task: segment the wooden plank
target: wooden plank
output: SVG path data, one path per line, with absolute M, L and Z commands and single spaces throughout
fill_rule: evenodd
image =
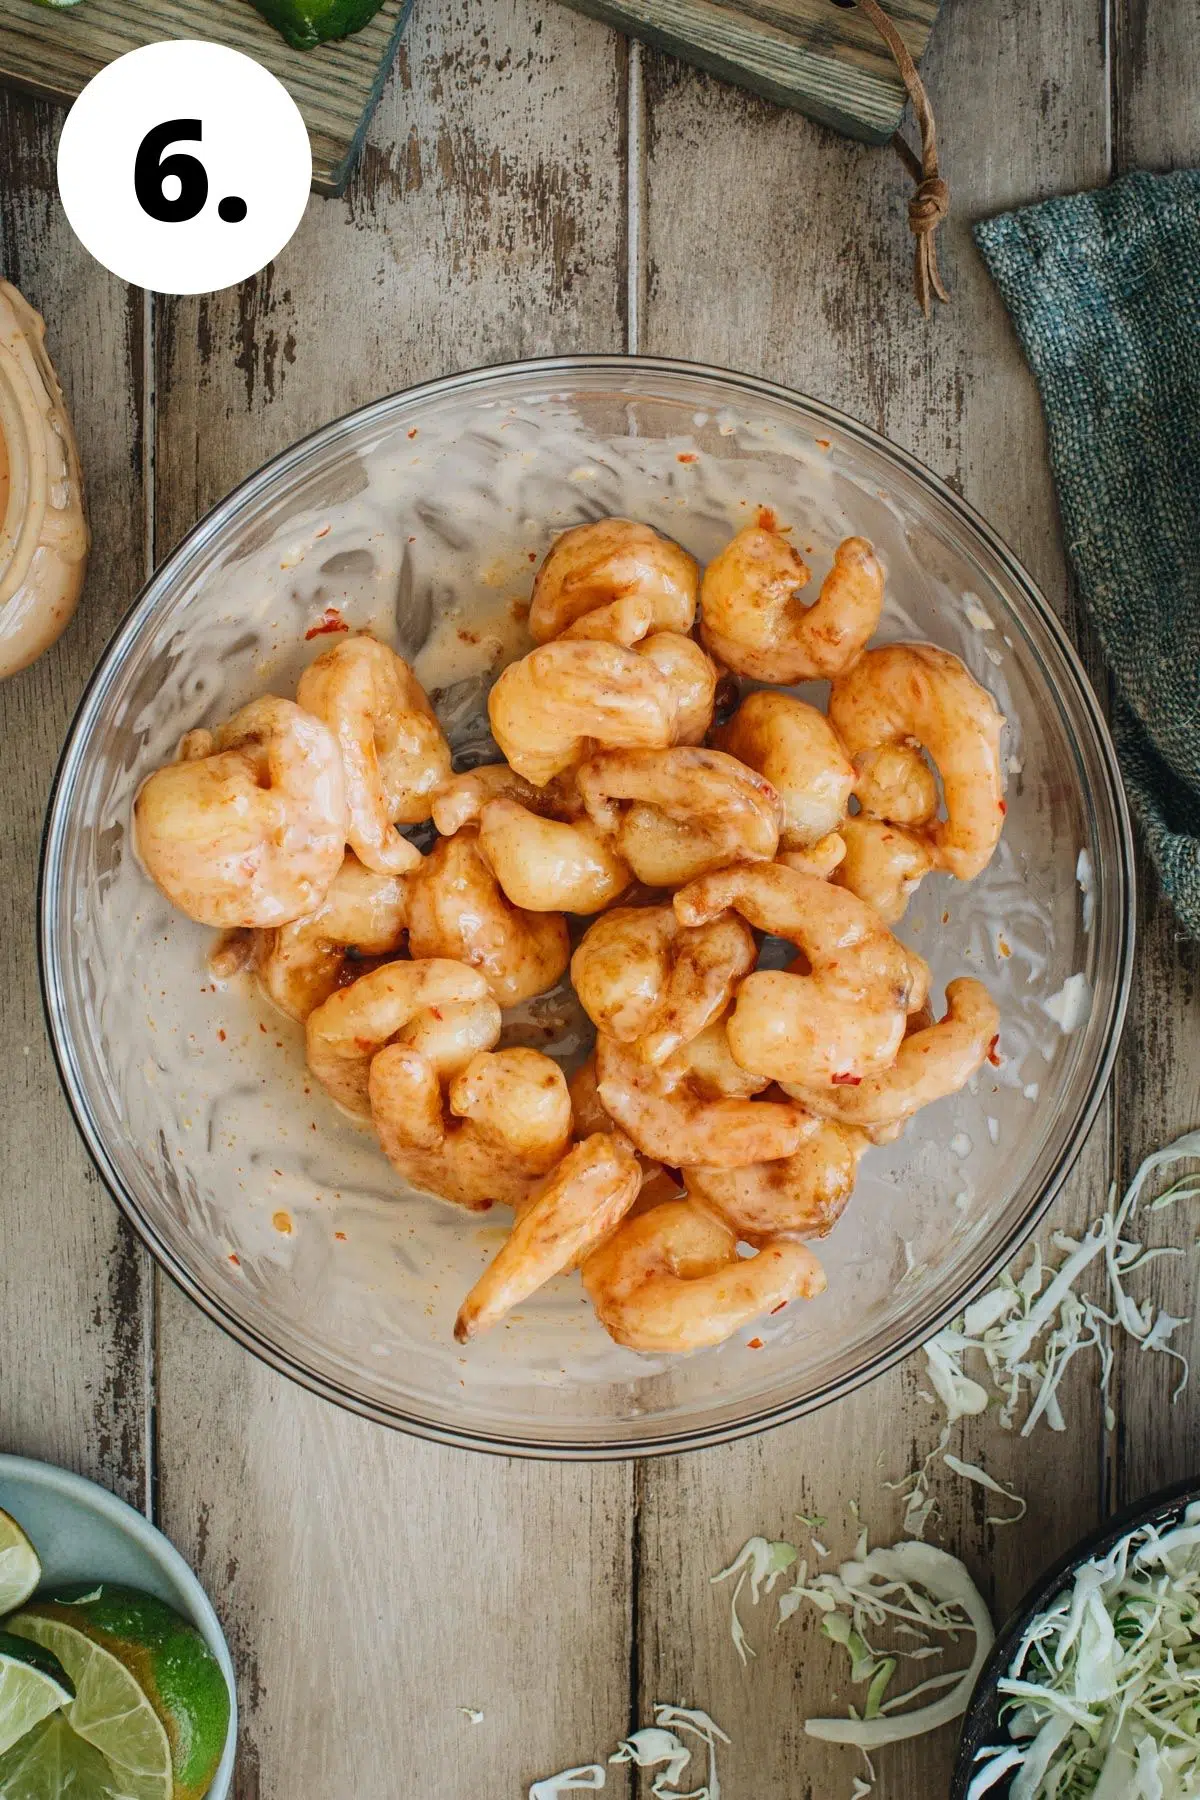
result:
M 953 302 L 926 324 L 912 301 L 906 178 L 892 156 L 834 142 L 816 128 L 657 58 L 647 59 L 644 349 L 750 369 L 837 403 L 913 450 L 975 503 L 1016 548 L 1054 603 L 1066 606 L 1066 581 L 1037 396 L 1002 307 L 968 238 L 971 219 L 1052 190 L 1094 185 L 1106 177 L 1106 64 L 1094 10 L 1085 0 L 1008 1 L 949 12 L 931 43 L 923 73 L 934 97 L 955 211 L 941 250 Z M 743 1672 L 727 1637 L 728 1591 L 705 1582 L 753 1532 L 808 1538 L 793 1514 L 814 1511 L 829 1516 L 820 1536 L 837 1557 L 854 1546 L 853 1500 L 876 1541 L 891 1541 L 900 1509 L 881 1481 L 905 1474 L 937 1439 L 919 1357 L 814 1418 L 716 1453 L 648 1465 L 641 1473 L 638 1544 L 639 1654 L 643 1703 L 682 1694 L 708 1709 L 735 1737 L 722 1771 L 728 1789 L 776 1800 L 820 1800 L 849 1791 L 855 1756 L 806 1738 L 802 1718 L 848 1705 L 844 1658 L 799 1615 L 775 1638 L 762 1618 L 759 1659 Z M 974 1420 L 958 1449 L 1028 1495 L 1029 1518 L 1013 1532 L 985 1526 L 982 1494 L 947 1475 L 937 1488 L 945 1511 L 936 1539 L 963 1556 L 999 1615 L 1012 1606 L 1038 1569 L 1098 1516 L 1106 1500 L 1101 1431 L 1096 1398 L 1081 1380 L 1066 1436 L 1052 1455 Z M 878 1800 L 945 1792 L 955 1739 L 950 1729 L 879 1756 Z M 1111 1123 L 1103 1116 L 1052 1219 L 1059 1226 L 1083 1225 L 1104 1195 Z
M 1140 868 L 1139 959 L 1130 1022 L 1116 1076 L 1121 1118 L 1120 1170 L 1127 1179 L 1143 1156 L 1200 1124 L 1200 946 L 1185 940 L 1144 856 Z M 1184 3 L 1153 7 L 1142 0 L 1124 0 L 1116 9 L 1114 45 L 1114 145 L 1117 169 L 1190 167 L 1200 161 L 1200 70 L 1194 48 L 1194 20 Z M 1180 1374 L 1179 1365 L 1124 1345 L 1117 1366 L 1123 1451 L 1118 1498 L 1130 1501 L 1170 1481 L 1194 1475 L 1200 1459 L 1200 1385 L 1193 1381 L 1174 1406 L 1170 1400 Z M 1160 1218 L 1152 1238 L 1183 1248 L 1184 1256 L 1159 1260 L 1152 1269 L 1155 1299 L 1174 1315 L 1197 1320 L 1174 1340 L 1200 1368 L 1200 1271 L 1190 1249 L 1197 1235 L 1194 1208 Z M 1163 1172 L 1163 1182 L 1183 1171 Z
M 779 104 L 795 108 L 845 134 L 874 143 L 885 143 L 897 128 L 908 98 L 894 59 L 871 22 L 848 0 L 713 0 L 568 0 L 569 4 L 713 74 L 746 87 Z M 904 0 L 887 8 L 915 60 L 922 58 L 941 0 Z
M 0 1268 L 3 1272 L 3 1337 L 0 1352 L 0 1440 L 6 1449 L 63 1463 L 99 1480 L 137 1505 L 148 1499 L 150 1266 L 87 1161 L 61 1093 L 44 1027 L 36 958 L 35 887 L 43 811 L 61 742 L 84 681 L 143 574 L 142 320 L 140 299 L 93 262 L 75 241 L 57 204 L 54 160 L 56 123 L 49 111 L 13 94 L 0 94 L 0 268 L 47 318 L 49 347 L 58 368 L 79 440 L 94 538 L 90 571 L 78 613 L 63 639 L 29 669 L 3 683 L 0 723 L 9 778 L 0 814 L 0 951 L 6 1027 L 0 1047 L 0 1114 L 3 1118 L 4 1193 L 0 1203 Z
M 278 77 L 292 94 L 308 126 L 313 160 L 313 186 L 319 192 L 340 192 L 356 159 L 403 31 L 412 0 L 388 0 L 361 32 L 307 52 L 293 49 L 246 0 L 216 6 L 216 0 L 89 0 L 79 9 L 55 10 L 32 0 L 7 0 L 0 21 L 0 78 L 41 97 L 70 103 L 98 71 L 120 55 L 149 43 L 175 38 L 221 42 L 254 58 Z
M 194 1559 L 233 1635 L 244 1710 L 239 1800 L 525 1793 L 531 1780 L 614 1744 L 628 1726 L 630 1475 L 628 1468 L 522 1465 L 425 1446 L 341 1414 L 255 1363 L 173 1292 L 164 1294 L 160 1335 L 160 1493 L 164 1525 Z M 621 346 L 622 93 L 624 46 L 603 28 L 532 0 L 457 0 L 418 12 L 345 200 L 313 203 L 292 245 L 262 277 L 239 290 L 164 306 L 159 330 L 158 539 L 165 550 L 200 511 L 261 460 L 322 421 L 391 389 L 462 366 L 579 343 Z M 473 1726 L 458 1707 L 480 1708 L 485 1720 Z

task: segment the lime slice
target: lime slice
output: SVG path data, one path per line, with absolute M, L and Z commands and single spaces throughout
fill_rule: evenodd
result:
M 200 1800 L 210 1786 L 223 1752 L 230 1716 L 230 1697 L 221 1668 L 196 1630 L 164 1602 L 136 1590 L 106 1583 L 83 1589 L 49 1590 L 9 1624 L 57 1653 L 79 1690 L 68 1716 L 74 1729 L 106 1753 L 116 1769 L 119 1755 L 104 1735 L 106 1715 L 97 1713 L 69 1654 L 59 1649 L 54 1634 L 63 1630 L 115 1664 L 144 1700 L 167 1748 L 168 1786 L 140 1789 L 134 1800 L 166 1793 L 167 1800 Z M 148 1731 L 134 1766 L 145 1775 L 158 1772 L 162 1765 L 150 1759 Z M 119 1745 L 123 1770 L 131 1766 L 128 1750 Z
M 139 1683 L 120 1660 L 72 1625 L 25 1610 L 8 1621 L 9 1630 L 46 1648 L 62 1663 L 75 1687 L 75 1696 L 64 1712 L 73 1731 L 100 1753 L 109 1770 L 114 1790 L 130 1800 L 173 1800 L 171 1750 L 163 1724 Z M 0 1795 L 8 1793 L 0 1784 Z
M 72 1700 L 74 1689 L 60 1663 L 46 1649 L 0 1630 L 0 1756 L 52 1713 Z
M 41 1577 L 41 1565 L 30 1541 L 23 1530 L 9 1514 L 0 1510 L 0 1618 L 24 1604 L 35 1589 Z
M 63 1712 L 56 1712 L 25 1736 L 0 1759 L 0 1793 L 4 1800 L 128 1800 L 122 1787 L 116 1782 L 110 1767 L 101 1753 L 72 1731 Z

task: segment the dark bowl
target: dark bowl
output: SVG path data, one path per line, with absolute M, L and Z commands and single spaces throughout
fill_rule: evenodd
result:
M 1020 1639 L 1035 1616 L 1046 1609 L 1072 1582 L 1079 1566 L 1107 1553 L 1120 1539 L 1144 1525 L 1166 1526 L 1174 1523 L 1189 1503 L 1200 1500 L 1200 1477 L 1192 1477 L 1137 1502 L 1111 1517 L 1077 1544 L 1040 1577 L 999 1632 L 991 1652 L 980 1673 L 965 1714 L 950 1789 L 950 1800 L 964 1800 L 972 1777 L 978 1770 L 974 1759 L 983 1747 L 1007 1741 L 999 1717 L 1002 1700 L 996 1685 L 1007 1672 Z M 988 1800 L 1006 1800 L 1010 1790 L 1011 1776 L 988 1790 Z

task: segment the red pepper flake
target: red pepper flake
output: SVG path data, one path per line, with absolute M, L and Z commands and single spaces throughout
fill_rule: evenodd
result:
M 999 1040 L 999 1034 L 995 1034 L 990 1043 L 986 1054 L 988 1062 L 997 1067 L 1002 1066 L 1003 1058 L 997 1054 L 997 1048 Z
M 327 607 L 316 625 L 306 631 L 305 636 L 306 641 L 310 640 L 319 635 L 334 633 L 347 632 L 349 628 L 342 618 L 339 611 L 333 607 Z
M 409 429 L 407 435 L 410 440 L 414 438 L 418 435 L 418 428 L 414 427 Z
M 259 1031 L 265 1034 L 267 1030 L 265 1023 L 259 1022 Z
M 773 509 L 765 506 L 759 506 L 756 513 L 756 523 L 762 530 L 770 532 L 777 532 L 779 528 L 776 514 Z
M 339 1242 L 343 1242 L 347 1241 L 346 1234 L 340 1230 L 335 1232 L 334 1235 L 335 1240 Z
M 764 1348 L 763 1339 L 756 1337 L 748 1340 L 747 1347 L 753 1349 L 759 1349 Z
M 863 1078 L 848 1072 L 834 1074 L 832 1078 L 832 1085 L 859 1086 Z
M 1005 801 L 1001 800 L 999 803 L 999 810 L 1002 815 L 1006 815 L 1008 809 Z
M 948 910 L 941 915 L 941 921 L 944 926 L 950 922 L 950 914 Z
M 814 440 L 818 447 L 827 451 L 831 448 L 831 440 L 823 438 L 818 438 Z
M 480 638 L 479 634 L 464 628 L 459 628 L 457 635 L 460 641 L 474 646 L 480 642 Z
M 788 1302 L 786 1301 L 782 1301 L 775 1307 L 770 1310 L 772 1315 L 784 1310 Z
M 537 558 L 536 552 L 531 551 L 527 553 L 528 561 L 532 563 L 536 562 Z
M 220 1042 L 226 1042 L 226 1033 L 224 1029 L 218 1029 L 218 1038 Z
M 331 531 L 331 526 L 328 524 L 313 534 L 317 540 L 324 538 Z
M 429 1010 L 433 1018 L 440 1022 L 443 1020 L 444 1016 L 441 1010 L 435 1006 L 431 1006 Z
M 695 464 L 699 459 L 697 453 L 685 452 L 677 453 L 677 461 L 681 464 Z
M 229 1253 L 228 1260 L 234 1267 L 240 1267 L 240 1259 L 236 1253 Z

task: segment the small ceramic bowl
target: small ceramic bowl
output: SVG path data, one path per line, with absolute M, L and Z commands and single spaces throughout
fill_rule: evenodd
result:
M 1077 1544 L 1040 1577 L 1000 1631 L 976 1683 L 964 1718 L 948 1800 L 964 1800 L 977 1767 L 976 1756 L 984 1747 L 1009 1741 L 999 1716 L 1003 1697 L 997 1691 L 997 1682 L 1007 1673 L 1018 1645 L 1029 1624 L 1073 1584 L 1077 1570 L 1083 1564 L 1107 1554 L 1123 1537 L 1148 1524 L 1164 1529 L 1175 1524 L 1189 1504 L 1200 1499 L 1200 1478 L 1193 1477 L 1137 1502 L 1110 1518 Z M 1002 1778 L 988 1793 L 988 1800 L 1007 1800 L 1011 1780 Z
M 176 1609 L 196 1628 L 219 1663 L 230 1693 L 230 1720 L 223 1755 L 205 1800 L 227 1800 L 232 1788 L 237 1734 L 236 1691 L 233 1664 L 214 1609 L 190 1568 L 169 1541 L 139 1513 L 101 1487 L 73 1473 L 45 1463 L 10 1455 L 0 1455 L 0 1507 L 19 1523 L 33 1543 L 43 1567 L 43 1585 L 99 1580 L 124 1584 L 150 1592 Z

